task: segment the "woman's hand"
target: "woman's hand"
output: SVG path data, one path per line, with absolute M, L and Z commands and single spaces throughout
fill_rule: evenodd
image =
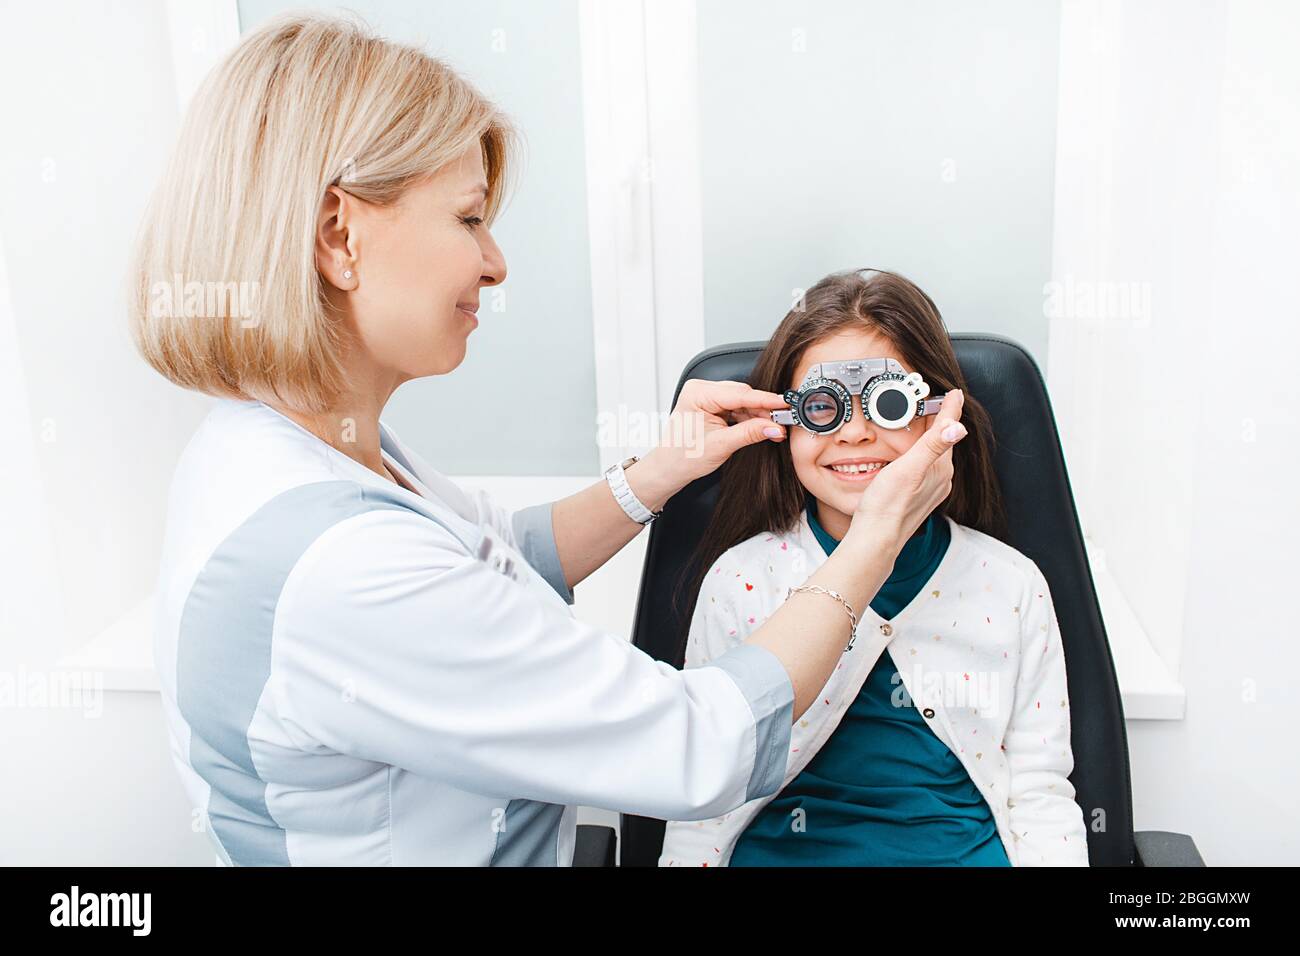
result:
M 779 394 L 754 389 L 742 382 L 691 379 L 684 384 L 660 444 L 627 471 L 629 483 L 640 498 L 634 476 L 670 496 L 695 479 L 712 473 L 739 448 L 765 440 L 782 441 L 785 437 L 785 428 L 772 422 L 769 412 L 789 407 Z
M 960 418 L 964 402 L 963 392 L 955 389 L 946 394 L 935 421 L 907 452 L 881 469 L 864 490 L 852 520 L 849 533 L 868 531 L 875 535 L 896 535 L 900 548 L 951 491 L 953 472 L 952 447 L 967 434 Z

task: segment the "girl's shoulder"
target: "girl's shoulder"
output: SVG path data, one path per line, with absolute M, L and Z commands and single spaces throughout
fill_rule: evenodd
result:
M 1013 580 L 1018 583 L 1031 582 L 1041 576 L 1041 571 L 1033 560 L 1014 547 L 993 536 L 948 518 L 953 537 L 952 542 L 960 544 L 965 559 L 964 564 L 968 570 L 978 569 L 988 574 Z
M 760 532 L 730 547 L 717 558 L 706 572 L 700 592 L 715 595 L 740 590 L 734 596 L 739 599 L 766 597 L 770 594 L 785 596 L 785 587 L 801 574 L 805 578 L 811 569 L 801 544 L 798 526 L 790 532 Z
M 729 548 L 718 557 L 710 568 L 709 573 L 720 573 L 724 570 L 741 571 L 754 564 L 763 562 L 775 557 L 792 555 L 801 545 L 799 526 L 790 531 L 784 532 L 764 531 L 753 535 Z

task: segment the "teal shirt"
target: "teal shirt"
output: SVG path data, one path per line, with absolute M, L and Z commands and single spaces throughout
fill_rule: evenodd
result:
M 884 652 L 835 731 L 804 769 L 757 814 L 739 838 L 729 862 L 733 866 L 821 865 L 830 866 L 1010 866 L 989 807 L 957 757 L 939 740 L 910 701 L 904 707 L 905 691 L 889 653 Z M 930 580 L 950 544 L 951 532 L 945 517 L 935 511 L 904 546 L 891 575 L 869 606 L 887 620 L 906 607 Z M 808 497 L 810 527 L 828 555 L 838 544 L 821 526 L 816 516 L 816 500 Z

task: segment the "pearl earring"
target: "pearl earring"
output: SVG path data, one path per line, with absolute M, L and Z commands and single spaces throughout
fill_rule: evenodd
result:
M 351 270 L 345 270 L 343 273 L 343 279 L 351 279 L 353 274 Z

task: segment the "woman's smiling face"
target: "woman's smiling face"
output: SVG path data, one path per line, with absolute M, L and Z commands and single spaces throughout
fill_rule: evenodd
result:
M 347 303 L 364 353 L 377 369 L 370 377 L 396 375 L 398 381 L 450 372 L 464 360 L 469 334 L 477 327 L 481 288 L 504 282 L 507 265 L 484 220 L 487 183 L 482 149 L 476 142 L 446 167 L 410 186 L 395 205 L 384 207 L 356 201 L 345 207 L 348 251 L 355 253 L 355 265 L 321 256 L 334 284 L 349 290 Z M 343 252 L 337 219 L 326 224 L 332 252 Z M 337 278 L 345 267 L 354 273 L 347 281 Z
M 853 411 L 849 421 L 829 435 L 816 435 L 799 426 L 790 426 L 788 445 L 795 471 L 801 483 L 819 502 L 818 517 L 824 528 L 837 540 L 845 534 L 865 487 L 873 480 L 875 472 L 849 474 L 835 470 L 834 465 L 881 463 L 881 467 L 904 454 L 937 419 L 933 415 L 913 420 L 911 430 L 882 428 L 864 418 L 860 395 L 852 395 Z M 820 363 L 866 358 L 893 358 L 908 372 L 915 371 L 886 337 L 874 331 L 853 327 L 813 343 L 803 354 L 787 387 L 797 389 L 812 366 Z

